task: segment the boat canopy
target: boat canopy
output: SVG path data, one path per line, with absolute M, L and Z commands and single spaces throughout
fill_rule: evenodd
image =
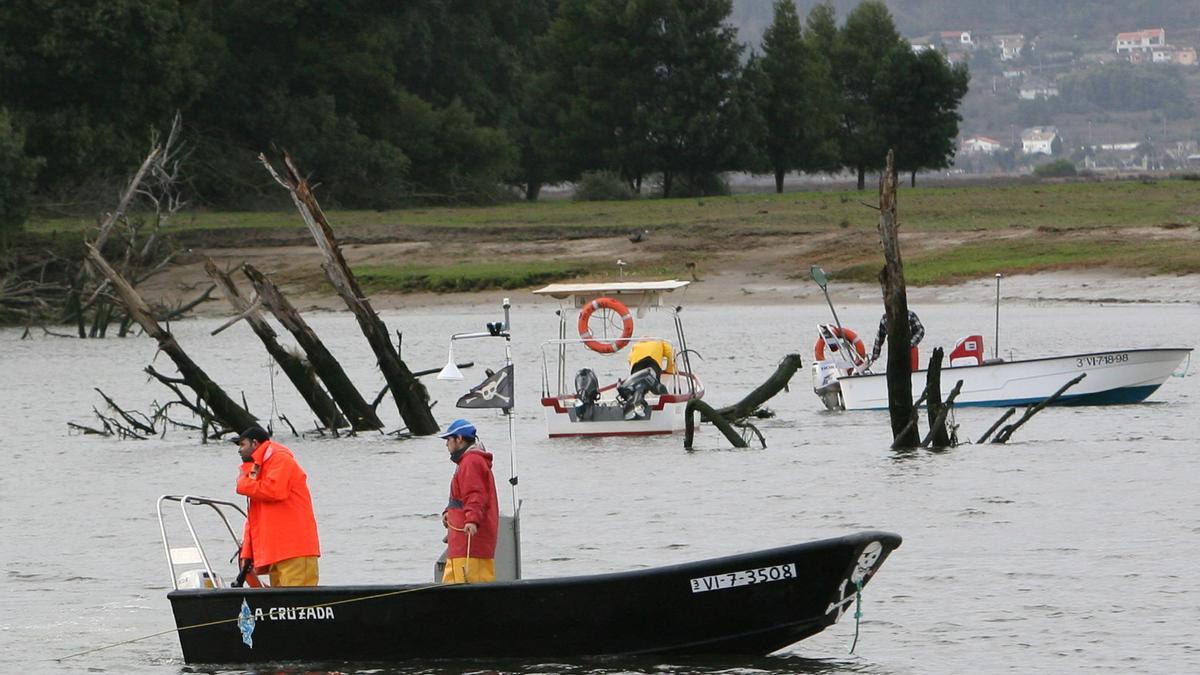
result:
M 681 280 L 663 280 L 659 281 L 646 281 L 551 284 L 532 292 L 536 294 L 545 295 L 558 299 L 571 299 L 577 308 L 597 298 L 605 296 L 620 299 L 627 304 L 641 307 L 661 305 L 662 295 L 688 286 L 691 281 Z

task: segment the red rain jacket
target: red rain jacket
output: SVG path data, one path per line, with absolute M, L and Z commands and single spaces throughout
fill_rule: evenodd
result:
M 449 503 L 444 513 L 451 527 L 448 532 L 448 558 L 468 557 L 467 533 L 459 531 L 470 521 L 478 526 L 478 532 L 471 538 L 469 554 L 471 558 L 492 559 L 495 555 L 499 515 L 497 494 L 492 471 L 493 455 L 484 450 L 480 443 L 470 447 L 459 459 L 457 467 L 451 481 Z
M 273 441 L 265 441 L 253 452 L 252 461 L 243 464 L 236 486 L 236 492 L 249 498 L 248 518 L 246 523 L 241 558 L 253 560 L 255 567 L 261 568 L 282 560 L 299 557 L 320 555 L 317 527 L 306 475 L 288 448 Z M 257 476 L 250 476 L 254 463 L 260 466 Z

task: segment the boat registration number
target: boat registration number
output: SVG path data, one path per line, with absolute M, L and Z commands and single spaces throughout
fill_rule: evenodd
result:
M 1129 358 L 1128 353 L 1122 353 L 1118 354 L 1109 354 L 1090 356 L 1077 358 L 1077 367 L 1081 368 L 1088 366 L 1111 365 L 1111 364 L 1127 362 Z
M 690 579 L 691 591 L 695 593 L 780 581 L 797 577 L 794 563 L 784 564 L 754 569 L 744 570 Z

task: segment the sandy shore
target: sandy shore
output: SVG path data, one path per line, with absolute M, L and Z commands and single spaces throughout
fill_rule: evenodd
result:
M 657 239 L 651 244 L 634 245 L 623 237 L 508 242 L 501 240 L 471 242 L 473 260 L 602 260 L 623 261 L 632 269 L 676 269 L 675 278 L 688 279 L 692 273 L 683 271 L 689 261 L 697 261 L 694 281 L 682 300 L 689 303 L 774 305 L 824 303 L 822 291 L 807 275 L 811 264 L 822 264 L 828 269 L 863 261 L 863 246 L 846 248 L 843 234 L 835 232 L 781 237 L 747 235 L 714 248 L 710 242 Z M 210 247 L 185 250 L 167 271 L 140 284 L 138 289 L 148 301 L 174 306 L 193 298 L 211 283 L 204 270 L 204 261 L 210 257 L 220 267 L 231 270 L 247 262 L 273 278 L 300 310 L 345 310 L 340 297 L 319 292 L 322 260 L 318 249 L 299 236 L 295 243 L 246 242 L 242 247 Z M 1005 301 L 1125 303 L 1200 303 L 1200 274 L 1155 276 L 1116 269 L 1092 268 L 1006 276 L 1001 279 L 1001 295 Z M 406 261 L 445 260 L 444 250 L 453 242 L 413 241 L 370 241 L 359 238 L 342 245 L 342 254 L 351 265 L 397 264 Z M 532 299 L 528 288 L 469 293 L 442 293 L 372 294 L 371 303 L 380 310 L 456 305 L 495 306 L 503 297 Z M 918 304 L 945 302 L 990 303 L 995 299 L 996 279 L 991 276 L 954 285 L 908 288 L 909 300 Z M 1028 236 L 1027 230 L 1013 233 L 964 233 L 954 237 L 918 232 L 906 234 L 905 245 L 915 250 L 951 246 L 975 237 Z M 876 284 L 832 282 L 830 289 L 836 303 L 880 303 L 881 293 Z M 1143 230 L 1129 232 L 1129 236 L 1172 236 L 1182 246 L 1200 245 L 1200 230 Z M 196 312 L 206 315 L 229 315 L 229 305 L 216 292 L 214 301 L 200 306 Z M 248 297 L 253 294 L 246 283 L 243 288 Z M 234 278 L 244 284 L 241 273 Z M 661 278 L 673 276 L 668 270 Z
M 1200 305 L 1200 275 L 1164 276 L 1142 276 L 1111 270 L 1051 272 L 1003 277 L 1000 282 L 1001 296 L 1004 301 L 1091 303 L 1182 303 Z M 789 278 L 779 274 L 729 270 L 702 276 L 689 287 L 681 300 L 688 303 L 761 305 L 824 304 L 824 298 L 820 288 L 808 278 Z M 505 296 L 521 302 L 523 298 L 532 298 L 529 288 L 463 293 L 372 294 L 371 303 L 378 310 L 395 310 L 453 305 L 459 307 L 495 307 Z M 996 279 L 988 278 L 947 286 L 908 287 L 908 295 L 911 303 L 990 303 L 995 299 Z M 194 271 L 170 274 L 144 290 L 149 298 L 174 303 L 199 291 Z M 836 303 L 879 304 L 882 294 L 876 285 L 834 282 L 829 288 Z M 299 292 L 293 288 L 288 290 L 295 306 L 303 311 L 345 311 L 345 304 L 334 295 Z M 229 315 L 230 309 L 217 293 L 217 300 L 201 305 L 195 313 L 207 316 Z

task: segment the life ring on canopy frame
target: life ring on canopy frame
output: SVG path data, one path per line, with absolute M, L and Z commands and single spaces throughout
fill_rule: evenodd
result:
M 835 337 L 842 338 L 852 344 L 859 357 L 865 359 L 866 355 L 866 351 L 864 343 L 853 330 L 848 328 L 840 329 L 835 326 L 831 326 L 830 330 Z M 820 337 L 818 337 L 814 345 L 814 360 L 818 362 L 825 360 L 825 340 Z
M 584 305 L 580 312 L 578 322 L 578 331 L 586 346 L 596 352 L 606 354 L 614 353 L 625 347 L 629 342 L 634 330 L 633 318 L 627 306 L 615 299 L 607 297 L 599 297 Z M 590 329 L 589 320 L 598 309 L 608 309 L 620 317 L 622 321 L 622 331 L 619 337 L 614 340 L 601 340 L 595 339 Z

